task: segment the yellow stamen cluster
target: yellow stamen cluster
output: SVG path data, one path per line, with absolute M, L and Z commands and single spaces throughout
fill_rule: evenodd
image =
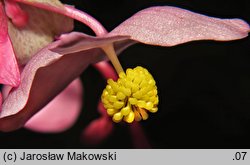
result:
M 126 75 L 123 71 L 119 74 L 119 78 L 116 82 L 111 79 L 107 80 L 108 84 L 104 90 L 101 97 L 105 108 L 107 109 L 107 113 L 111 116 L 114 122 L 118 122 L 122 121 L 122 119 L 128 123 L 132 123 L 134 121 L 140 121 L 141 119 L 145 120 L 149 117 L 147 111 L 154 113 L 158 110 L 157 106 L 159 101 L 157 93 L 157 89 L 155 81 L 151 74 L 148 71 L 148 70 L 142 67 L 137 67 L 133 69 L 126 69 Z

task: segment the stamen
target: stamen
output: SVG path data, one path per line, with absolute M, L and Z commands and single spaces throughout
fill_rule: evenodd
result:
M 134 111 L 135 115 L 135 121 L 141 121 L 142 118 L 141 117 L 138 111 L 136 110 Z
M 128 123 L 132 123 L 134 121 L 146 120 L 148 117 L 148 111 L 153 113 L 158 110 L 157 106 L 159 101 L 158 99 L 156 83 L 151 74 L 145 68 L 141 67 L 137 67 L 133 69 L 127 69 L 125 73 L 120 71 L 119 78 L 116 82 L 111 79 L 107 80 L 108 84 L 104 90 L 102 94 L 102 101 L 109 115 L 112 116 L 113 121 L 118 123 L 123 120 Z
M 122 67 L 115 52 L 114 48 L 112 44 L 108 44 L 110 45 L 106 45 L 102 47 L 102 48 L 112 63 L 115 69 L 118 74 L 122 72 L 124 72 Z
M 145 120 L 149 117 L 147 111 L 155 113 L 158 109 L 157 106 L 159 101 L 158 99 L 156 83 L 151 74 L 145 69 L 141 67 L 137 67 L 134 69 L 127 69 L 125 73 L 119 61 L 112 44 L 110 44 L 101 47 L 107 55 L 110 60 L 115 68 L 117 73 L 119 74 L 119 78 L 116 82 L 111 79 L 107 81 L 108 84 L 104 90 L 102 96 L 102 101 L 104 106 L 107 110 L 108 115 L 112 116 L 113 121 L 117 123 L 123 120 L 128 123 L 132 123 L 134 121 L 140 121 L 141 119 Z

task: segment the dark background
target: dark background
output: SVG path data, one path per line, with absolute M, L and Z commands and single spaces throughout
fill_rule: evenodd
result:
M 250 53 L 249 49 L 250 45 L 250 37 L 241 40 L 228 42 L 218 42 L 206 41 L 192 42 L 169 48 L 156 47 L 140 44 L 135 45 L 124 51 L 119 57 L 124 68 L 140 65 L 145 67 L 150 70 L 157 82 L 160 100 L 159 111 L 155 114 L 151 115 L 147 121 L 141 122 L 141 124 L 149 141 L 153 148 L 250 148 Z M 94 147 L 81 143 L 80 136 L 83 130 L 89 122 L 98 117 L 97 108 L 97 104 L 102 91 L 105 86 L 105 82 L 100 75 L 93 67 L 89 67 L 81 76 L 85 87 L 84 106 L 80 117 L 75 125 L 69 130 L 59 134 L 40 134 L 24 129 L 9 133 L 0 133 L 0 148 L 112 148 L 133 148 L 131 136 L 127 125 L 121 124 L 116 124 L 113 134 L 100 145 Z M 150 6 L 161 5 L 168 5 L 180 7 L 204 14 L 216 17 L 231 18 L 241 18 L 250 23 L 250 0 L 221 1 L 217 0 L 202 1 L 198 0 L 118 0 L 114 1 L 88 0 L 64 0 L 63 2 L 74 5 L 78 8 L 87 12 L 96 18 L 110 31 L 133 14 L 140 10 Z M 89 29 L 77 23 L 75 30 L 87 33 L 92 34 Z

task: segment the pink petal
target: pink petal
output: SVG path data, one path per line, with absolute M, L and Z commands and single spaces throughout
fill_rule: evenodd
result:
M 0 0 L 0 41 L 3 42 L 6 40 L 8 34 L 8 30 L 7 17 L 4 10 L 3 4 Z
M 81 81 L 80 79 L 76 79 L 65 89 L 40 111 L 36 114 L 25 124 L 25 128 L 38 132 L 49 133 L 56 133 L 64 131 L 70 128 L 76 121 L 78 116 L 79 116 L 82 105 L 82 86 Z
M 196 13 L 186 10 L 174 7 L 164 6 L 166 7 L 152 7 L 141 11 L 136 14 L 124 22 L 112 31 L 106 35 L 103 35 L 103 37 L 117 36 L 122 36 L 127 37 L 131 40 L 124 40 L 122 44 L 126 42 L 128 47 L 136 42 L 140 42 L 153 45 L 166 46 L 172 46 L 183 43 L 196 40 L 211 40 L 226 41 L 239 39 L 243 38 L 247 36 L 250 29 L 249 25 L 242 20 L 238 19 L 222 19 L 210 17 Z M 82 40 L 80 35 L 78 36 L 67 40 L 67 42 L 61 44 L 55 51 L 66 53 L 82 51 L 82 45 L 85 45 L 84 38 Z
M 112 31 L 109 35 L 113 36 L 120 35 L 131 36 L 131 39 L 144 43 L 153 45 L 168 46 L 172 46 L 183 43 L 196 40 L 212 40 L 225 41 L 238 39 L 243 38 L 247 36 L 250 29 L 248 24 L 242 20 L 238 19 L 222 19 L 210 17 L 179 8 L 175 7 L 163 6 L 165 7 L 152 7 L 141 11 L 136 14 L 124 22 Z
M 95 120 L 90 123 L 84 131 L 82 135 L 82 139 L 83 143 L 85 143 L 89 145 L 96 145 L 100 144 L 104 140 L 110 135 L 113 129 L 113 123 L 109 121 L 109 118 L 103 117 L 100 118 Z
M 5 14 L 2 2 L 0 2 L 0 84 L 5 84 L 13 86 L 18 86 L 20 82 L 20 75 L 18 67 L 15 56 L 12 45 L 7 32 L 8 32 L 8 25 L 7 18 Z
M 17 62 L 15 56 L 12 45 L 8 36 L 5 41 L 0 44 L 0 84 L 4 84 L 12 86 L 18 86 L 20 82 L 20 74 L 18 68 Z
M 2 109 L 2 95 L 0 91 L 0 113 Z
M 8 97 L 3 101 L 2 110 L 0 114 L 0 130 L 5 131 L 9 131 L 17 129 L 21 127 L 36 113 L 50 101 L 59 93 L 72 81 L 81 74 L 88 65 L 96 62 L 102 59 L 103 52 L 99 49 L 100 45 L 111 43 L 127 39 L 126 37 L 97 38 L 77 33 L 70 33 L 72 34 L 65 35 L 58 41 L 51 44 L 40 51 L 34 56 L 24 68 L 21 75 L 21 83 L 18 88 L 12 90 Z M 62 54 L 50 51 L 52 49 L 63 43 L 67 43 L 67 41 L 79 37 L 81 35 L 82 51 L 74 53 L 62 53 Z M 117 48 L 118 52 L 124 49 L 127 45 L 120 44 Z M 85 44 L 83 44 L 83 38 L 85 38 Z

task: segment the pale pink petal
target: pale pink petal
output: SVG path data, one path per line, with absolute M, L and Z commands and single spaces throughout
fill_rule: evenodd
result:
M 12 90 L 8 97 L 4 101 L 2 105 L 2 110 L 0 114 L 0 130 L 5 131 L 9 131 L 17 129 L 21 127 L 36 113 L 50 101 L 59 93 L 72 81 L 82 73 L 89 64 L 97 62 L 103 58 L 103 52 L 99 49 L 100 45 L 112 43 L 116 41 L 126 40 L 128 38 L 122 37 L 100 38 L 96 38 L 77 33 L 71 33 L 62 37 L 62 39 L 51 44 L 40 51 L 34 56 L 24 68 L 21 75 L 21 83 L 18 88 Z M 82 51 L 69 54 L 65 53 L 60 54 L 49 50 L 61 45 L 61 42 L 66 43 L 68 39 L 78 38 L 79 34 L 81 37 L 81 42 L 84 37 L 86 44 L 82 44 Z M 119 52 L 125 48 L 128 44 L 117 44 L 117 51 Z
M 124 22 L 112 31 L 109 35 L 113 36 L 120 35 L 130 36 L 133 40 L 148 44 L 154 45 L 167 46 L 172 46 L 183 43 L 196 40 L 212 40 L 225 41 L 238 39 L 243 38 L 247 36 L 250 29 L 248 24 L 242 20 L 238 19 L 222 19 L 210 17 L 179 8 L 175 7 L 166 6 L 162 7 L 152 7 L 141 11 L 136 14 Z
M 25 128 L 38 132 L 49 133 L 56 133 L 64 131 L 70 128 L 76 121 L 80 113 L 82 105 L 82 92 L 83 88 L 82 87 L 81 81 L 80 79 L 76 79 L 65 89 L 58 95 L 40 111 L 36 114 L 25 124 Z
M 250 31 L 250 28 L 248 24 L 242 20 L 238 19 L 222 19 L 210 17 L 203 15 L 179 8 L 166 6 L 164 7 L 152 7 L 141 11 L 136 14 L 124 22 L 108 34 L 101 36 L 103 37 L 118 36 L 122 36 L 127 37 L 131 40 L 122 41 L 127 42 L 128 46 L 133 44 L 136 42 L 140 42 L 153 45 L 166 46 L 172 46 L 195 40 L 211 40 L 226 41 L 240 39 L 248 36 L 248 32 Z M 79 36 L 68 40 L 60 45 L 55 51 L 68 53 L 73 52 L 77 52 L 82 50 L 82 45 L 88 44 L 82 41 L 80 34 Z
M 101 117 L 101 118 L 95 120 L 91 122 L 83 132 L 82 137 L 82 142 L 89 145 L 96 145 L 100 144 L 104 140 L 110 135 L 113 129 L 113 122 L 108 121 L 111 119 L 105 117 Z
M 20 82 L 20 75 L 17 63 L 13 49 L 11 42 L 8 35 L 8 27 L 7 18 L 5 14 L 2 2 L 0 2 L 0 84 L 4 84 L 14 86 L 18 86 L 18 85 Z

